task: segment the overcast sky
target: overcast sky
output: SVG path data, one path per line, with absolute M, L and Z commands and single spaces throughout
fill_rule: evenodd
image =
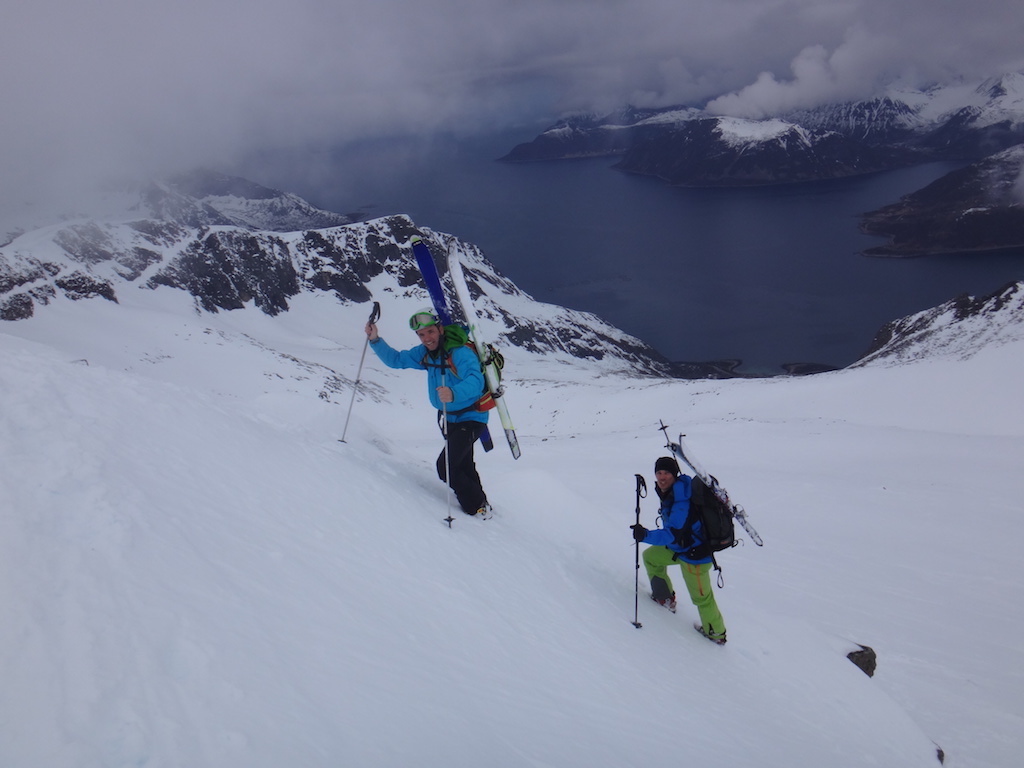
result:
M 899 78 L 912 85 L 1024 69 L 1024 14 L 1019 0 L 363 0 L 173 0 L 11 0 L 0 33 L 0 105 L 2 204 L 10 204 L 13 189 L 69 187 L 100 172 L 156 172 L 228 163 L 253 150 L 339 142 L 366 136 L 458 126 L 479 130 L 533 121 L 540 127 L 565 112 L 586 109 L 604 111 L 623 104 L 660 105 L 708 100 L 733 114 L 767 115 L 774 109 L 870 95 L 884 82 Z

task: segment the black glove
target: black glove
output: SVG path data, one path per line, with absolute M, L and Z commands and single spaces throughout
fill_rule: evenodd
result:
M 642 542 L 646 537 L 649 531 L 640 524 L 635 524 L 629 527 L 633 530 L 633 536 L 636 542 Z

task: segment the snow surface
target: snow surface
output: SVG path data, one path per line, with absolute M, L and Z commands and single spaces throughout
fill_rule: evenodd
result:
M 763 120 L 753 120 L 730 117 L 719 117 L 717 129 L 723 141 L 727 144 L 734 147 L 744 147 L 748 145 L 774 140 L 793 131 L 806 143 L 810 143 L 805 130 L 791 123 L 775 118 Z
M 686 382 L 628 377 L 506 349 L 509 401 L 524 453 L 516 463 L 503 444 L 477 460 L 497 516 L 443 523 L 451 504 L 432 467 L 440 441 L 418 372 L 386 370 L 368 353 L 346 443 L 339 443 L 363 346 L 367 305 L 340 305 L 326 293 L 296 296 L 291 311 L 272 319 L 255 310 L 199 315 L 180 291 L 121 291 L 121 303 L 57 300 L 32 319 L 0 326 L 1 447 L 4 470 L 0 475 L 0 765 L 29 768 L 340 766 L 647 766 L 667 764 L 774 767 L 934 766 L 941 745 L 948 766 L 999 768 L 1020 764 L 1024 715 L 1020 498 L 1024 498 L 1023 344 L 994 345 L 966 360 L 942 358 L 799 378 Z M 673 615 L 650 604 L 641 578 L 640 629 L 634 628 L 634 472 L 647 475 L 663 450 L 657 420 L 671 424 L 746 508 L 765 541 L 723 553 L 726 587 L 717 594 L 730 631 L 728 646 L 715 647 L 692 631 L 692 605 Z M 414 342 L 404 320 L 423 300 L 383 298 L 382 335 L 397 345 Z M 871 680 L 844 658 L 859 642 L 876 648 L 880 666 Z M 642 503 L 642 522 L 655 524 L 654 494 Z

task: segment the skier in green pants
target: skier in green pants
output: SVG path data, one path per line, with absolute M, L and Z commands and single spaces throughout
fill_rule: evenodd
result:
M 696 515 L 692 515 L 690 506 L 691 477 L 680 473 L 678 464 L 673 457 L 661 457 L 655 463 L 656 490 L 660 500 L 660 512 L 663 528 L 648 530 L 638 523 L 631 527 L 636 541 L 652 545 L 642 553 L 644 564 L 651 584 L 653 600 L 675 612 L 676 608 L 676 597 L 668 571 L 669 566 L 679 564 L 690 599 L 697 609 L 701 620 L 694 626 L 700 633 L 717 644 L 724 645 L 726 641 L 726 628 L 714 595 L 710 575 L 712 556 L 695 556 L 695 551 L 703 542 L 701 523 Z

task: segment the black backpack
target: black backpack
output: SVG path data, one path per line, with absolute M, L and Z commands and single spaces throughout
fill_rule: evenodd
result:
M 710 556 L 717 552 L 734 546 L 738 543 L 735 537 L 733 516 L 730 510 L 714 493 L 699 476 L 693 476 L 691 483 L 690 517 L 701 521 L 702 543 L 689 551 L 687 555 L 695 560 Z

